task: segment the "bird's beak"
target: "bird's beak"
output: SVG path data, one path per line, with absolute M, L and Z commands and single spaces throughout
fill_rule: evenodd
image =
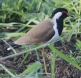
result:
M 66 12 L 67 16 L 71 16 L 71 14 L 67 13 Z
M 74 16 L 68 13 L 66 13 L 68 17 L 71 16 L 69 17 L 74 17 Z
M 72 16 L 72 15 L 65 11 L 62 11 L 63 15 L 65 13 L 68 17 L 71 16 Z

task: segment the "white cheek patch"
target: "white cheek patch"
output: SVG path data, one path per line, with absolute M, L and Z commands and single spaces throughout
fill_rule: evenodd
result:
M 62 14 L 62 12 L 58 12 L 54 15 L 53 19 L 59 19 L 59 18 Z
M 60 19 L 59 18 L 62 14 L 62 12 L 59 12 L 55 14 L 52 20 L 53 20 L 54 24 L 53 28 L 55 32 L 55 35 L 51 38 L 53 39 L 50 39 L 47 43 L 47 44 L 50 43 L 55 42 L 59 37 L 59 33 L 58 32 L 56 19 Z
M 53 39 L 51 39 L 46 43 L 49 44 L 47 43 L 52 43 L 56 41 L 59 37 L 58 29 L 57 28 L 57 24 L 53 26 L 53 28 L 55 32 L 55 35 L 51 38 Z

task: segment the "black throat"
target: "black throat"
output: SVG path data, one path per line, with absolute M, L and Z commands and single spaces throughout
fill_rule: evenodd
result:
M 57 27 L 59 35 L 61 35 L 63 28 L 63 18 L 60 17 L 59 19 L 56 19 L 57 25 Z

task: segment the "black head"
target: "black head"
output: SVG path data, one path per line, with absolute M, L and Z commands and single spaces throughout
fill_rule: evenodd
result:
M 57 13 L 61 12 L 63 14 L 61 16 L 63 19 L 71 15 L 69 14 L 67 9 L 63 8 L 58 8 L 54 10 L 51 16 L 52 19 Z

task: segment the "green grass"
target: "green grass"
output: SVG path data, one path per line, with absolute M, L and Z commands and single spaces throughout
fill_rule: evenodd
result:
M 0 7 L 0 29 L 7 28 L 16 28 L 18 29 L 14 32 L 5 32 L 1 30 L 0 31 L 0 37 L 2 40 L 5 39 L 13 37 L 17 38 L 23 35 L 24 34 L 34 26 L 34 25 L 47 18 L 50 17 L 51 14 L 53 10 L 59 7 L 63 7 L 67 9 L 68 9 L 69 13 L 74 16 L 73 18 L 69 17 L 70 18 L 65 19 L 64 24 L 64 29 L 63 33 L 60 38 L 60 40 L 64 41 L 62 40 L 65 38 L 69 38 L 67 39 L 69 42 L 73 34 L 81 34 L 81 0 L 64 0 L 66 1 L 60 0 L 60 2 L 57 0 L 4 0 L 1 6 Z M 81 61 L 81 57 L 80 55 L 76 57 L 76 60 L 74 56 L 73 58 L 73 55 L 74 51 L 73 53 L 70 49 L 70 54 L 66 55 L 56 49 L 51 45 L 49 45 L 50 49 L 53 51 L 52 56 L 49 56 L 53 59 L 52 60 L 50 60 L 51 67 L 52 69 L 50 73 L 52 78 L 56 77 L 55 76 L 54 74 L 55 66 L 55 61 L 54 59 L 56 59 L 55 55 L 58 55 L 71 64 L 78 69 L 81 70 L 81 63 L 80 65 Z M 32 78 L 30 77 L 34 78 L 38 78 L 38 76 L 39 72 L 36 70 L 41 70 L 41 65 L 43 65 L 39 62 L 41 61 L 37 62 L 31 65 L 31 67 L 30 67 L 23 71 L 23 72 L 25 76 L 26 77 L 22 77 L 25 78 L 27 77 Z M 14 78 L 21 78 L 22 73 L 20 74 L 11 73 L 13 72 L 7 69 L 9 68 L 5 68 L 2 64 L 1 66 L 1 70 L 5 70 L 7 73 L 3 75 L 0 76 L 0 77 L 5 78 L 5 76 L 7 77 L 11 76 L 12 78 L 16 77 Z M 27 51 L 27 48 L 26 51 L 18 53 L 14 53 L 14 54 L 0 59 L 1 60 L 13 57 L 24 54 L 25 53 L 35 50 L 36 50 L 42 47 L 45 47 L 46 45 L 42 46 L 38 46 Z M 76 46 L 76 49 L 79 49 L 79 55 L 81 52 L 81 41 L 77 40 L 77 42 L 75 46 Z M 28 55 L 27 53 L 26 55 L 22 61 L 20 65 L 21 66 L 27 57 Z M 32 66 L 36 64 L 40 66 L 39 68 L 35 69 L 35 65 L 34 68 Z M 39 58 L 37 51 L 36 53 L 38 58 Z M 43 72 L 41 71 L 41 73 L 45 73 Z M 30 71 L 33 70 L 34 72 Z M 41 75 L 40 77 L 42 77 Z

